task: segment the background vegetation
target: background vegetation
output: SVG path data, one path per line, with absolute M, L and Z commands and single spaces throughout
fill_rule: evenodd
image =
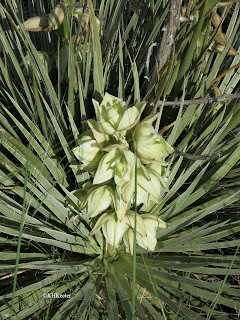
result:
M 0 5 L 0 194 L 0 271 L 1 298 L 0 319 L 159 319 L 214 319 L 219 320 L 238 319 L 240 306 L 239 281 L 239 198 L 240 155 L 239 134 L 240 107 L 239 98 L 228 94 L 239 94 L 239 76 L 240 18 L 238 1 L 146 0 L 138 1 L 116 0 L 79 1 L 79 6 L 85 9 L 78 12 L 74 1 L 63 1 L 68 7 L 63 23 L 57 22 L 56 30 L 34 32 L 26 31 L 22 22 L 33 16 L 46 16 L 57 3 L 53 1 L 25 1 L 5 0 Z M 76 192 L 89 178 L 88 174 L 76 169 L 77 162 L 72 151 L 87 128 L 86 118 L 94 118 L 92 97 L 101 102 L 105 91 L 124 100 L 131 106 L 140 101 L 148 101 L 144 116 L 159 112 L 155 127 L 165 139 L 178 150 L 168 159 L 170 171 L 168 181 L 169 193 L 162 189 L 159 205 L 138 208 L 139 212 L 151 212 L 167 222 L 168 228 L 158 232 L 158 242 L 155 252 L 149 253 L 138 247 L 135 268 L 133 259 L 121 246 L 115 259 L 104 256 L 104 239 L 100 232 L 96 237 L 89 237 L 94 221 L 87 219 L 86 212 L 79 210 L 79 199 Z M 69 299 L 49 298 L 45 293 L 71 294 Z M 73 34 L 79 41 L 72 40 Z

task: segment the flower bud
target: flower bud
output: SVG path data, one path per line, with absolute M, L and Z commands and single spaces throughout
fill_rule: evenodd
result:
M 213 11 L 212 13 L 211 20 L 211 21 L 215 28 L 217 28 L 221 22 L 221 18 L 217 13 Z
M 101 149 L 97 141 L 90 136 L 85 136 L 79 140 L 79 146 L 75 147 L 73 150 L 73 152 L 77 159 L 83 163 L 79 168 L 82 170 L 92 171 L 97 167 L 99 162 L 102 155 Z
M 55 7 L 51 9 L 48 19 L 49 31 L 58 29 L 59 27 L 62 23 L 64 19 L 67 12 L 67 10 L 65 4 L 61 3 L 58 3 Z
M 223 45 L 225 46 L 227 43 L 227 38 L 225 34 L 220 30 L 218 30 L 218 32 L 216 34 L 214 39 L 218 44 Z
M 84 7 L 80 7 L 77 5 L 76 4 L 73 12 L 73 16 L 80 22 L 81 22 L 81 25 L 84 30 L 85 31 L 87 32 L 90 20 L 90 16 L 87 8 L 85 9 Z
M 217 53 L 222 53 L 224 51 L 225 47 L 225 46 L 220 44 L 216 44 L 215 43 L 214 48 Z M 235 56 L 239 54 L 232 46 L 229 49 L 229 50 L 227 54 L 229 56 Z
M 48 17 L 46 16 L 36 16 L 31 18 L 30 18 L 24 22 L 24 29 L 27 31 L 36 32 L 43 31 L 47 31 L 48 27 Z
M 90 17 L 88 9 L 81 6 L 80 8 L 79 4 L 75 4 L 73 10 L 73 15 L 75 19 L 77 19 L 78 22 L 80 22 L 82 27 L 85 32 L 87 32 L 91 19 L 90 21 Z M 96 16 L 95 19 L 97 26 L 98 31 L 100 35 L 103 35 L 103 33 L 101 29 L 101 23 L 100 21 Z
M 210 89 L 210 94 L 211 92 L 212 96 L 216 97 L 214 96 L 222 96 L 223 93 L 221 91 L 217 86 L 216 84 L 213 84 Z

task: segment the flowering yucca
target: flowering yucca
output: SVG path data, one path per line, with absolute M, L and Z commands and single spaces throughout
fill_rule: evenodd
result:
M 92 177 L 92 187 L 82 200 L 80 208 L 86 207 L 89 218 L 100 216 L 91 232 L 92 236 L 101 228 L 107 243 L 118 249 L 123 239 L 127 252 L 133 254 L 133 235 L 135 212 L 130 210 L 134 202 L 135 180 L 137 178 L 137 205 L 143 204 L 147 207 L 151 201 L 157 203 L 162 188 L 168 190 L 166 183 L 166 178 L 163 177 L 166 165 L 165 158 L 173 152 L 173 148 L 160 136 L 156 133 L 152 123 L 157 118 L 158 114 L 146 118 L 138 124 L 142 111 L 147 103 L 143 102 L 128 108 L 125 102 L 118 98 L 106 93 L 101 104 L 93 100 L 97 120 L 87 120 L 93 136 L 87 135 L 81 138 L 78 145 L 73 150 L 76 157 L 81 163 L 78 167 L 89 172 Z M 137 243 L 146 250 L 154 251 L 157 242 L 156 235 L 157 228 L 166 228 L 166 223 L 159 218 L 151 214 L 137 214 L 136 230 L 137 234 Z M 128 130 L 134 129 L 133 135 L 129 139 Z M 132 151 L 136 149 L 136 155 Z

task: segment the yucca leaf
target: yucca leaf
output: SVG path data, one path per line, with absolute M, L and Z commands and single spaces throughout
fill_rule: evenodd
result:
M 102 57 L 100 41 L 98 28 L 97 27 L 96 19 L 94 14 L 93 7 L 91 0 L 88 0 L 88 5 L 90 10 L 92 23 L 93 23 L 93 29 L 92 33 L 93 45 L 93 50 L 97 53 L 95 54 L 94 55 L 94 72 L 95 82 L 94 80 L 95 89 L 99 94 L 103 96 L 104 92 L 104 83 L 103 74 Z
M 106 274 L 105 280 L 107 292 L 107 305 L 109 316 L 111 319 L 116 320 L 119 318 L 118 314 L 119 316 L 118 306 L 117 304 L 115 292 L 113 284 L 114 283 L 110 273 L 107 276 Z

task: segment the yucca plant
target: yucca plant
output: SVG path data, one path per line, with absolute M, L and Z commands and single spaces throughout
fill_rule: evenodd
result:
M 146 1 L 107 0 L 91 1 L 22 1 L 6 0 L 0 7 L 0 99 L 0 124 L 1 160 L 0 164 L 1 294 L 0 319 L 161 319 L 236 319 L 240 306 L 238 281 L 240 272 L 238 255 L 240 226 L 238 205 L 240 197 L 239 178 L 240 153 L 239 138 L 240 105 L 239 101 L 240 29 L 239 1 Z

